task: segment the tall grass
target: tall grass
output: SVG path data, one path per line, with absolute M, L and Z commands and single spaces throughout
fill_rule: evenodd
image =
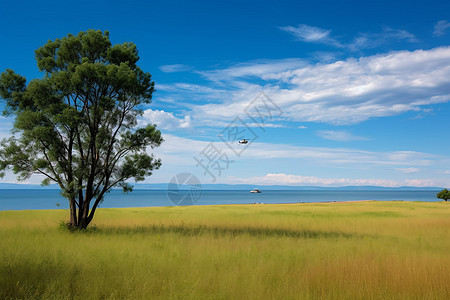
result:
M 171 207 L 157 208 L 101 209 L 95 219 L 95 228 L 86 232 L 71 232 L 60 229 L 58 224 L 66 218 L 67 212 L 62 210 L 0 212 L 0 299 L 205 299 L 450 299 L 450 282 L 447 278 L 450 273 L 450 205 L 445 203 L 397 202 L 361 202 L 354 203 Z

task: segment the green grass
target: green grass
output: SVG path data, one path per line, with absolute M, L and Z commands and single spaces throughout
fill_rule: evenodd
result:
M 61 229 L 59 224 L 67 218 L 67 211 L 59 210 L 25 211 L 0 211 L 0 299 L 331 299 L 450 299 L 450 204 L 442 202 L 431 203 L 415 202 L 354 202 L 341 203 L 274 205 L 206 206 L 149 208 L 99 209 L 92 229 L 86 232 L 71 232 Z

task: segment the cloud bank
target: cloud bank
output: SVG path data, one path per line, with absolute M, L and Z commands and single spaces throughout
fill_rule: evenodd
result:
M 443 182 L 431 179 L 416 179 L 394 180 L 370 178 L 350 179 L 352 178 L 324 178 L 312 176 L 306 176 L 278 173 L 270 173 L 259 177 L 242 178 L 232 177 L 228 178 L 229 182 L 236 182 L 250 184 L 258 183 L 260 185 L 282 185 L 305 186 L 325 186 L 330 187 L 353 186 L 371 186 L 394 187 L 410 186 L 419 187 L 433 187 L 444 186 Z
M 408 112 L 420 113 L 430 110 L 430 106 L 437 103 L 444 103 L 450 101 L 450 47 L 440 47 L 429 50 L 396 51 L 383 54 L 343 60 L 330 63 L 309 64 L 297 59 L 284 59 L 234 65 L 228 68 L 200 72 L 211 84 L 193 87 L 191 93 L 183 83 L 164 86 L 165 90 L 170 91 L 176 97 L 184 100 L 179 103 L 190 103 L 189 108 L 192 112 L 192 117 L 201 125 L 213 126 L 222 122 L 229 122 L 237 116 L 245 117 L 245 110 L 252 101 L 263 90 L 283 112 L 281 120 L 299 122 L 314 122 L 338 125 L 356 124 L 373 118 L 397 115 Z M 201 90 L 203 99 L 208 99 L 207 103 L 195 102 Z

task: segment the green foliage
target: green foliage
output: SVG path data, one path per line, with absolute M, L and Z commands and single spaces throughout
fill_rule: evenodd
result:
M 150 104 L 155 85 L 149 73 L 144 72 L 137 64 L 139 58 L 136 46 L 132 42 L 113 46 L 109 39 L 109 32 L 89 30 L 75 36 L 70 34 L 63 38 L 50 41 L 35 51 L 38 68 L 45 74 L 42 78 L 32 80 L 26 85 L 26 79 L 8 69 L 0 75 L 0 96 L 6 103 L 4 115 L 15 115 L 14 129 L 17 135 L 0 143 L 0 175 L 4 175 L 4 170 L 11 170 L 17 174 L 20 179 L 27 179 L 33 174 L 45 175 L 43 186 L 55 181 L 61 188 L 63 195 L 68 198 L 71 205 L 71 225 L 85 227 L 92 219 L 97 206 L 103 199 L 105 193 L 115 186 L 121 186 L 126 191 L 132 191 L 132 186 L 125 182 L 130 179 L 141 181 L 161 166 L 161 161 L 147 153 L 147 149 L 157 147 L 163 142 L 160 132 L 152 125 L 142 128 L 136 128 L 137 117 L 141 115 L 144 105 Z
M 26 79 L 23 77 L 15 73 L 13 70 L 8 69 L 0 75 L 0 97 L 7 100 L 7 107 L 3 114 L 4 115 L 9 115 L 12 113 L 11 111 L 18 109 L 20 105 L 25 105 L 25 100 L 24 102 L 23 96 L 25 89 L 25 85 Z
M 450 191 L 449 191 L 446 189 L 445 189 L 441 191 L 436 195 L 437 198 L 442 199 L 446 201 L 449 199 L 450 199 Z

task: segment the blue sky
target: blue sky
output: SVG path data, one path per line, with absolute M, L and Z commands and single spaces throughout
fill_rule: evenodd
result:
M 450 166 L 448 119 L 450 111 L 450 1 L 255 1 L 85 1 L 71 2 L 39 1 L 4 2 L 0 15 L 0 71 L 10 68 L 29 79 L 40 77 L 34 58 L 34 51 L 48 40 L 90 29 L 109 30 L 112 43 L 135 42 L 139 50 L 141 68 L 153 75 L 157 88 L 152 105 L 146 108 L 141 124 L 156 123 L 167 141 L 153 152 L 163 160 L 163 167 L 146 181 L 162 183 L 167 182 L 178 173 L 189 172 L 199 177 L 202 183 L 230 183 L 338 186 L 354 185 L 401 186 L 449 186 Z M 0 118 L 0 137 L 9 137 L 12 119 Z M 240 136 L 250 139 L 249 145 L 238 145 L 237 140 Z M 15 177 L 9 173 L 1 182 L 15 182 Z M 39 183 L 40 177 L 33 177 L 26 183 Z

